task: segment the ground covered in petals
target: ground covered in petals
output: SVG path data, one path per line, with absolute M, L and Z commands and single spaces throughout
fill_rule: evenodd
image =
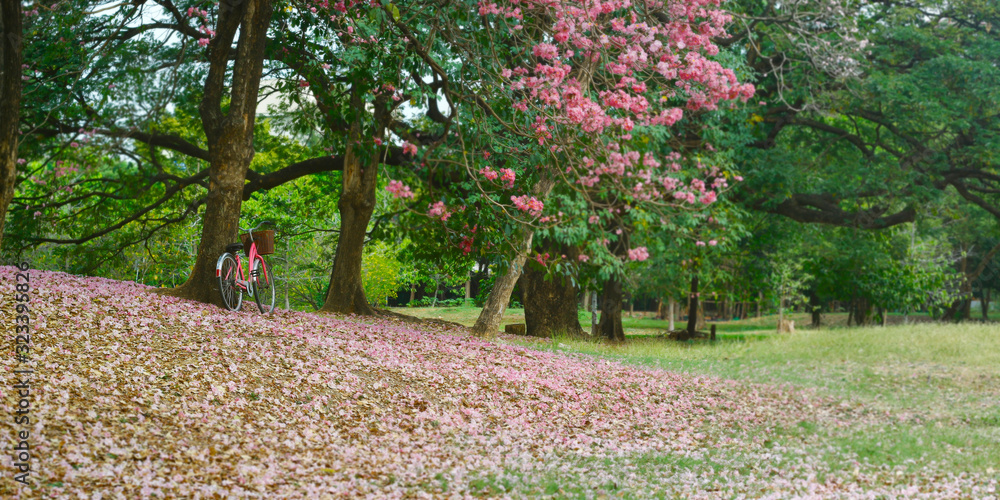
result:
M 806 420 L 834 426 L 891 425 L 895 417 L 803 390 L 633 366 L 586 355 L 551 352 L 477 339 L 463 331 L 401 322 L 278 311 L 267 317 L 248 311 L 237 313 L 156 294 L 138 284 L 33 270 L 31 303 L 33 324 L 32 441 L 34 487 L 17 489 L 8 476 L 0 485 L 0 498 L 282 498 L 527 496 L 668 498 L 801 497 L 830 498 L 985 498 L 997 495 L 997 477 L 938 471 L 933 464 L 893 467 L 870 463 L 804 431 L 795 443 L 770 439 L 777 429 L 794 428 Z M 0 267 L 0 311 L 8 325 L 14 324 L 14 267 Z M 16 360 L 9 351 L 2 359 L 7 381 L 1 388 L 5 409 L 18 404 L 12 374 Z M 13 436 L 13 418 L 3 417 L 0 432 Z M 11 475 L 12 445 L 7 444 L 7 475 Z

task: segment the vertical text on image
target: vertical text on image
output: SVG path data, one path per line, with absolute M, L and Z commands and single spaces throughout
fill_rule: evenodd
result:
M 29 484 L 31 469 L 30 433 L 31 379 L 33 372 L 30 364 L 32 344 L 31 337 L 31 314 L 30 299 L 31 291 L 29 263 L 20 261 L 16 266 L 19 272 L 15 273 L 14 285 L 15 289 L 14 342 L 15 346 L 14 393 L 18 396 L 13 415 L 15 436 L 14 461 L 14 480 L 25 485 Z

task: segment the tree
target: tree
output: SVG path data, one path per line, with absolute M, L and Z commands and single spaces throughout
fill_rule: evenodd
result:
M 580 325 L 578 311 L 578 283 L 574 270 L 580 254 L 576 248 L 560 246 L 546 240 L 539 248 L 537 261 L 528 261 L 521 277 L 526 333 L 531 336 L 544 337 L 564 336 L 569 337 L 583 337 L 585 334 Z
M 783 331 L 784 313 L 786 305 L 804 304 L 808 302 L 808 298 L 805 294 L 813 277 L 803 271 L 804 264 L 802 260 L 780 255 L 771 255 L 770 259 L 772 264 L 771 283 L 774 288 L 778 303 L 778 332 Z
M 16 178 L 18 158 L 17 154 L 20 128 L 20 109 L 23 53 L 22 48 L 23 33 L 22 28 L 22 3 L 18 0 L 4 0 L 0 5 L 0 116 L 5 117 L 0 122 L 0 243 L 2 243 L 2 233 L 9 205 L 13 197 Z
M 457 95 L 456 102 L 469 97 L 471 105 L 460 109 L 466 122 L 480 124 L 478 136 L 462 135 L 463 150 L 477 153 L 456 155 L 456 160 L 476 182 L 476 203 L 495 207 L 517 222 L 509 233 L 510 263 L 503 276 L 498 278 L 473 331 L 484 336 L 495 332 L 514 285 L 531 250 L 535 229 L 557 217 L 564 223 L 573 218 L 585 221 L 595 216 L 601 228 L 612 222 L 612 214 L 641 204 L 668 209 L 686 203 L 712 203 L 726 180 L 718 166 L 707 164 L 709 153 L 697 140 L 694 146 L 704 151 L 701 162 L 682 156 L 695 148 L 685 147 L 685 135 L 668 131 L 686 112 L 715 109 L 719 101 L 749 98 L 753 86 L 738 83 L 734 73 L 709 57 L 719 52 L 711 37 L 726 35 L 723 26 L 729 18 L 709 2 L 695 1 L 661 5 L 614 2 L 607 4 L 607 13 L 568 2 L 515 4 L 493 3 L 480 5 L 481 28 L 475 35 L 455 25 L 441 31 L 461 53 L 481 88 L 490 89 L 486 95 Z M 571 213 L 568 205 L 545 202 L 556 185 L 584 201 Z M 515 151 L 531 161 L 510 163 L 489 153 Z M 620 238 L 613 232 L 608 244 Z M 607 247 L 602 251 L 610 255 L 614 249 Z
M 207 54 L 209 69 L 199 110 L 207 139 L 209 165 L 208 180 L 209 184 L 200 242 L 194 266 L 188 279 L 184 284 L 165 293 L 204 302 L 221 303 L 213 270 L 217 257 L 224 252 L 226 245 L 236 239 L 247 169 L 254 155 L 253 138 L 259 87 L 272 4 L 270 0 L 231 1 L 220 3 L 215 35 L 208 44 Z M 232 59 L 232 85 L 227 94 L 226 86 L 229 64 Z M 238 30 L 240 34 L 235 50 L 232 45 Z M 223 108 L 224 97 L 229 103 Z

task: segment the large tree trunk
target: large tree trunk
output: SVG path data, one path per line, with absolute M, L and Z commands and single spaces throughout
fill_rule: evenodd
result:
M 858 326 L 866 326 L 870 324 L 871 320 L 871 306 L 868 300 L 862 297 L 855 301 L 855 324 Z
M 3 230 L 9 205 L 14 193 L 17 165 L 17 148 L 19 127 L 23 55 L 22 46 L 22 5 L 20 1 L 4 0 L 0 4 L 0 68 L 0 122 L 0 243 L 2 243 Z
M 492 336 L 498 332 L 506 308 L 509 303 L 511 294 L 523 270 L 523 266 L 532 247 L 534 229 L 528 226 L 521 226 L 514 241 L 514 256 L 504 274 L 497 277 L 478 318 L 474 326 L 470 329 L 473 334 L 479 336 Z M 541 199 L 547 196 L 551 191 L 554 185 L 554 179 L 542 179 L 536 183 L 532 191 L 534 195 Z
M 376 311 L 368 302 L 363 287 L 361 271 L 364 243 L 368 225 L 374 212 L 379 158 L 376 152 L 365 161 L 358 148 L 364 148 L 368 141 L 361 136 L 361 123 L 359 115 L 352 123 L 345 154 L 342 189 L 338 206 L 341 217 L 341 225 L 336 254 L 326 299 L 320 311 L 348 314 L 375 315 Z M 364 105 L 358 90 L 352 90 L 351 102 L 354 109 L 362 110 Z M 378 124 L 375 136 L 382 140 L 383 131 L 382 126 Z M 376 116 L 376 122 L 381 123 L 380 116 Z M 380 106 L 376 105 L 377 115 Z
M 699 279 L 696 273 L 691 278 L 688 315 L 687 334 L 688 337 L 693 337 L 697 329 L 699 304 L 698 305 L 699 299 L 698 291 Z
M 524 226 L 515 244 L 516 253 L 505 273 L 496 278 L 482 310 L 471 330 L 474 335 L 481 336 L 494 336 L 498 331 L 515 285 L 520 277 L 529 252 L 531 248 L 534 230 Z
M 818 295 L 815 291 L 811 291 L 810 296 L 810 302 L 811 322 L 813 328 L 819 328 L 821 325 L 821 321 L 822 303 Z
M 600 304 L 600 318 L 597 329 L 601 336 L 613 342 L 623 342 L 625 338 L 622 323 L 622 301 L 623 297 L 622 284 L 619 278 L 615 277 L 606 281 L 602 290 Z
M 220 8 L 216 35 L 208 45 L 209 72 L 206 81 L 204 95 L 199 110 L 207 139 L 210 163 L 208 192 L 200 242 L 194 267 L 187 281 L 178 288 L 163 290 L 167 294 L 222 306 L 214 270 L 218 258 L 228 244 L 236 240 L 246 171 L 254 155 L 253 133 L 266 36 L 272 9 L 271 0 L 249 0 Z M 228 110 L 224 113 L 222 107 L 227 79 L 227 67 L 234 58 Z M 235 54 L 232 53 L 232 43 L 238 31 L 240 35 Z
M 991 298 L 991 289 L 984 289 L 982 293 L 981 304 L 981 312 L 983 321 L 989 321 L 988 315 Z
M 521 277 L 524 296 L 523 300 L 527 335 L 546 338 L 556 336 L 582 337 L 584 333 L 579 321 L 577 297 L 578 291 L 569 277 L 563 276 L 553 276 L 550 280 L 545 280 L 546 270 L 535 263 L 528 263 Z M 575 258 L 573 249 L 569 249 L 565 254 Z M 548 245 L 547 249 L 553 246 Z

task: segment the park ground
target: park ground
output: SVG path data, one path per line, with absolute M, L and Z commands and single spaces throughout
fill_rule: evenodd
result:
M 460 326 L 280 311 L 266 318 L 248 309 L 238 313 L 158 295 L 140 284 L 33 271 L 31 305 L 34 316 L 32 433 L 33 488 L 16 488 L 8 476 L 0 485 L 2 498 L 345 498 L 553 497 L 561 498 L 997 498 L 1000 457 L 1000 328 L 981 324 L 802 329 L 791 335 L 773 334 L 774 318 L 719 324 L 719 341 L 678 343 L 655 336 L 664 326 L 650 318 L 625 318 L 633 334 L 623 346 L 566 339 L 534 339 L 501 335 L 489 341 L 471 337 Z M 14 324 L 14 268 L 0 267 L 0 315 Z M 402 311 L 465 323 L 476 314 L 473 308 Z M 1 390 L 5 409 L 19 404 L 10 375 Z M 0 431 L 9 436 L 22 429 L 4 417 Z M 1 360 L 6 373 L 21 366 L 10 355 Z

